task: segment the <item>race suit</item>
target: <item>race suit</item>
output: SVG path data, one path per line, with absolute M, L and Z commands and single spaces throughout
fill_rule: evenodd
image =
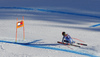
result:
M 76 42 L 74 41 L 73 40 L 70 36 L 71 35 L 66 35 L 68 36 L 63 36 L 62 41 L 63 44 L 64 42 L 72 44 Z

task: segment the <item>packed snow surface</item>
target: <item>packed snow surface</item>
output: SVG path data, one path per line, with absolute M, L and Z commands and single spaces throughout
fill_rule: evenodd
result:
M 18 0 L 14 1 L 10 0 L 10 1 L 1 0 L 0 3 L 0 57 L 66 57 L 64 56 L 71 57 L 93 57 L 100 56 L 100 35 L 100 9 L 99 4 L 100 6 L 99 0 L 82 0 L 84 1 L 76 0 L 75 1 L 71 0 L 70 1 L 64 0 L 60 1 L 56 0 L 44 0 L 42 1 L 38 0 L 34 1 L 28 0 Z M 57 41 L 62 41 L 62 35 L 61 35 L 63 31 L 64 31 L 74 38 L 73 40 L 80 43 L 84 43 L 88 45 L 89 46 L 85 46 L 79 45 L 81 46 L 80 48 L 72 46 L 62 45 L 57 43 Z M 23 40 L 23 28 L 18 28 L 17 31 L 17 42 L 15 42 L 16 34 L 16 24 L 17 20 L 16 20 L 18 17 L 18 21 L 22 20 L 22 16 L 24 16 L 25 34 L 25 40 Z M 82 42 L 83 40 L 85 42 Z M 81 39 L 82 41 L 80 41 Z M 78 39 L 80 40 L 77 40 Z

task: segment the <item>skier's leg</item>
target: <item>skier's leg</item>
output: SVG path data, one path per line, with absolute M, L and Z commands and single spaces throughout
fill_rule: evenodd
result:
M 70 45 L 69 41 L 65 40 L 63 41 L 66 42 L 67 45 Z
M 69 42 L 71 45 L 76 42 L 72 40 L 74 39 L 72 39 L 70 37 Z

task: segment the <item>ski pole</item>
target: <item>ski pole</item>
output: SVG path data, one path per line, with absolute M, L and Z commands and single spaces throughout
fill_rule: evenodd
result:
M 85 42 L 81 40 L 76 38 L 71 38 L 74 39 L 75 39 L 79 41 L 83 42 Z

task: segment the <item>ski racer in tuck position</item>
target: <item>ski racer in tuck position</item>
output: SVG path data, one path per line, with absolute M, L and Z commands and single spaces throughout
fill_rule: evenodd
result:
M 62 32 L 63 38 L 62 39 L 62 43 L 66 42 L 67 45 L 71 45 L 76 42 L 74 41 L 73 40 L 70 35 L 69 35 L 64 32 Z
M 81 47 L 79 45 L 88 46 L 86 45 L 88 44 L 78 43 L 72 40 L 74 39 L 78 40 L 82 42 L 85 42 L 83 41 L 82 41 L 76 38 L 70 38 L 72 37 L 64 32 L 62 32 L 63 38 L 62 37 L 62 42 L 58 41 L 56 42 L 58 43 L 66 45 L 72 45 L 70 46 Z M 75 44 L 73 43 L 79 44 L 77 45 L 73 45 Z

